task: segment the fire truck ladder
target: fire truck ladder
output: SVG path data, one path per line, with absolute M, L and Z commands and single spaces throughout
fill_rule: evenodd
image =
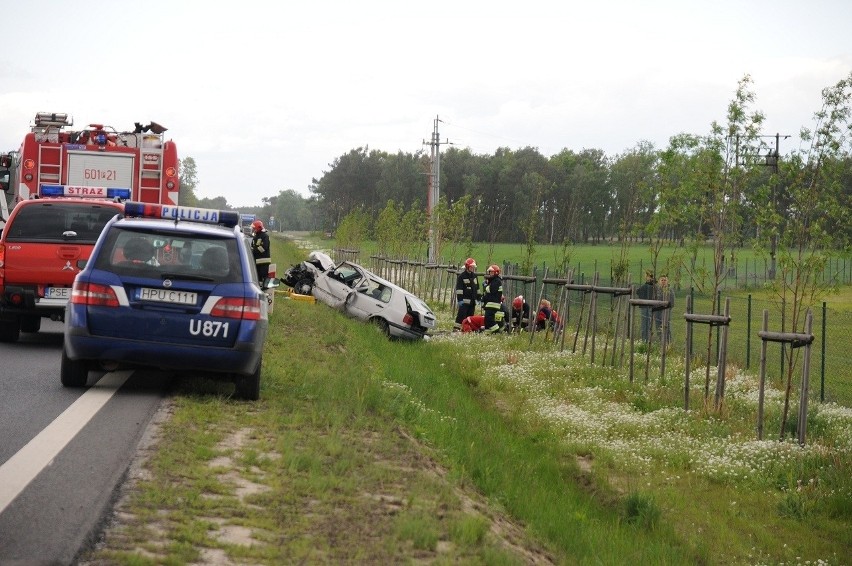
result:
M 55 183 L 60 184 L 62 179 L 62 150 L 59 141 L 59 135 L 63 127 L 72 125 L 73 121 L 67 114 L 55 113 L 38 113 L 31 131 L 33 132 L 35 139 L 39 144 L 38 167 L 37 174 L 38 183 Z M 52 145 L 42 145 L 46 143 Z
M 39 145 L 38 168 L 37 172 L 39 183 L 51 183 L 60 184 L 62 176 L 62 155 L 61 146 L 57 145 L 49 146 L 43 145 Z
M 163 194 L 163 135 L 145 134 L 143 137 L 140 152 L 141 165 L 139 169 L 139 200 L 143 202 L 162 202 Z

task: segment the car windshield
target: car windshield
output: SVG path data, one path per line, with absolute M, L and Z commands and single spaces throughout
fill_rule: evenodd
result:
M 329 276 L 343 283 L 354 289 L 362 278 L 362 273 L 352 265 L 345 263 L 329 273 Z
M 121 211 L 114 207 L 96 204 L 45 202 L 21 207 L 8 227 L 6 242 L 68 242 L 94 244 L 107 222 Z
M 95 268 L 114 272 L 119 274 L 154 278 L 191 279 L 220 282 L 242 282 L 243 277 L 237 240 L 231 237 L 222 238 L 209 234 L 143 231 L 114 227 L 110 231 L 96 260 Z

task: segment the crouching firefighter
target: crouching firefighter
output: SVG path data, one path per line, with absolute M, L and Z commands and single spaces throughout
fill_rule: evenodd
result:
M 503 329 L 505 312 L 502 305 L 503 295 L 502 280 L 500 276 L 500 267 L 496 264 L 488 267 L 485 276 L 483 287 L 482 301 L 485 319 L 484 324 L 484 332 L 489 333 L 495 333 L 499 332 Z

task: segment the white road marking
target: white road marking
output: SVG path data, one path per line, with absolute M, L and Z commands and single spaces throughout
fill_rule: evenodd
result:
M 59 453 L 111 398 L 126 381 L 133 370 L 106 373 L 96 384 L 91 387 L 51 423 L 0 467 L 0 514 L 43 469 L 50 465 Z

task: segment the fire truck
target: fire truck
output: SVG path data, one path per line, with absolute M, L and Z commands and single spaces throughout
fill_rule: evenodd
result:
M 0 231 L 1 231 L 10 212 L 16 201 L 16 195 L 13 186 L 17 164 L 17 152 L 0 153 L 0 190 L 3 194 L 0 197 Z
M 117 131 L 112 127 L 94 123 L 81 130 L 72 130 L 73 118 L 67 114 L 38 112 L 18 152 L 0 155 L 0 181 L 6 164 L 8 186 L 4 188 L 7 196 L 0 208 L 0 227 L 5 223 L 14 204 L 39 194 L 40 187 L 45 184 L 75 187 L 99 187 L 131 189 L 131 200 L 149 203 L 177 205 L 179 192 L 177 145 L 171 140 L 165 141 L 163 134 L 168 129 L 154 122 L 144 125 L 136 122 L 134 131 Z

